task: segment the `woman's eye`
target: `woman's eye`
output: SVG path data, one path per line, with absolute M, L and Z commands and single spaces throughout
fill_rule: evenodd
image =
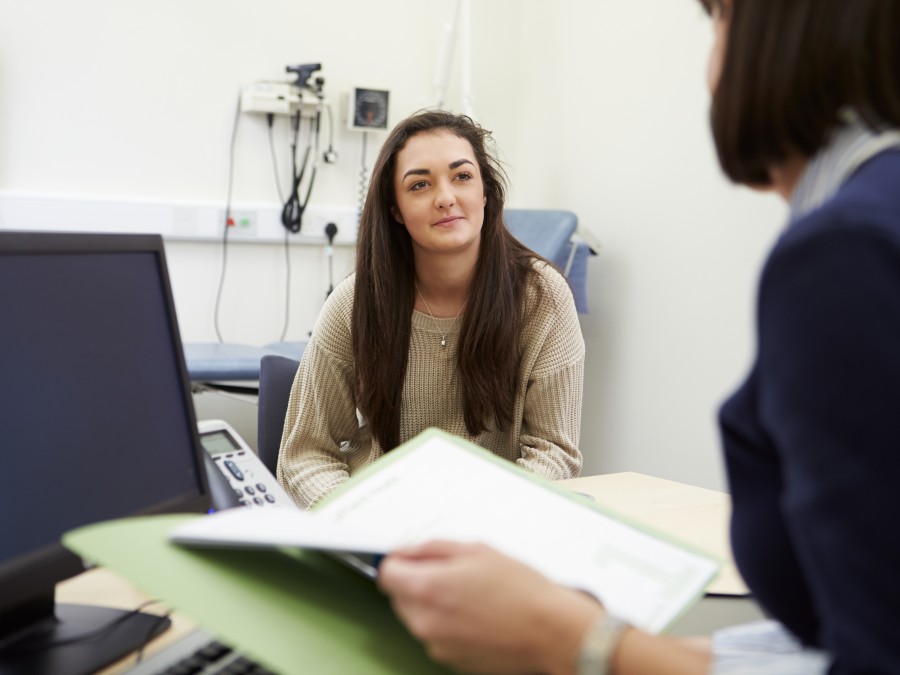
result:
M 467 172 L 462 172 L 457 175 L 457 179 L 462 181 L 466 181 L 470 180 L 474 177 L 471 173 Z
M 427 182 L 425 181 L 417 181 L 411 185 L 409 189 L 412 191 L 417 191 L 422 189 L 427 186 Z

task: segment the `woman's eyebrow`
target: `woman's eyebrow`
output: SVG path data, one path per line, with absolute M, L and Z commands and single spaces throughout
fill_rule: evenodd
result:
M 431 173 L 429 169 L 411 169 L 405 172 L 401 180 L 403 180 L 410 175 L 427 175 Z M 469 164 L 473 166 L 475 165 L 471 160 L 463 158 L 464 159 L 459 159 L 452 162 L 448 165 L 449 169 L 455 169 L 465 164 Z
M 406 177 L 410 175 L 426 175 L 430 174 L 430 169 L 410 169 L 403 174 L 402 180 L 405 180 Z

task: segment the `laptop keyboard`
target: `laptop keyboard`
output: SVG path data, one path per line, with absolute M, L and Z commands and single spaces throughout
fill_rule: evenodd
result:
M 274 675 L 271 671 L 216 640 L 210 635 L 200 629 L 191 633 L 181 640 L 148 658 L 127 672 L 132 675 Z

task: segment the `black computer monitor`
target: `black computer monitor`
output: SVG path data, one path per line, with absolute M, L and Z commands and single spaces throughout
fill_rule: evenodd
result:
M 130 652 L 163 627 L 158 617 L 95 607 L 54 605 L 55 584 L 84 570 L 83 562 L 60 545 L 60 536 L 69 529 L 100 521 L 142 514 L 207 511 L 209 491 L 161 237 L 153 235 L 0 232 L 0 454 L 3 477 L 0 492 L 0 673 L 88 673 Z

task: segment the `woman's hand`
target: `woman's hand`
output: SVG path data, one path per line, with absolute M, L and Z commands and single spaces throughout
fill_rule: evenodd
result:
M 397 614 L 413 635 L 424 642 L 431 657 L 462 671 L 501 673 L 573 673 L 583 636 L 601 608 L 595 600 L 585 594 L 557 585 L 530 568 L 484 545 L 441 542 L 434 542 L 393 553 L 381 563 L 378 584 L 389 597 Z

